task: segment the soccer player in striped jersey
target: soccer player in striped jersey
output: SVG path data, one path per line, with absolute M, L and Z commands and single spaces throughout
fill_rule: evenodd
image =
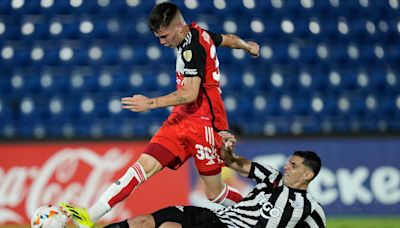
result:
M 322 227 L 326 227 L 326 220 L 324 212 L 320 204 L 307 192 L 307 188 L 310 182 L 317 176 L 321 166 L 321 161 L 319 157 L 315 152 L 309 151 L 297 151 L 293 153 L 288 162 L 284 167 L 284 173 L 282 174 L 268 165 L 258 163 L 246 159 L 233 153 L 233 151 L 223 148 L 222 155 L 226 165 L 235 170 L 242 175 L 254 180 L 257 184 L 251 192 L 238 203 L 233 206 L 216 210 L 192 206 L 179 206 L 164 208 L 150 215 L 143 215 L 123 222 L 110 225 L 106 228 L 141 227 L 151 228 L 153 227 L 174 228 L 182 227 L 186 228 L 193 227 L 211 227 L 216 228 L 220 227 L 237 228 L 255 228 L 260 227 L 273 228 Z
M 193 157 L 196 167 L 205 186 L 205 193 L 208 199 L 225 206 L 233 205 L 242 199 L 240 192 L 222 181 L 220 172 L 224 164 L 220 157 L 222 142 L 230 139 L 229 127 L 221 93 L 222 93 L 219 83 L 220 78 L 219 65 L 216 49 L 219 46 L 245 50 L 253 57 L 259 56 L 259 46 L 256 42 L 245 41 L 235 35 L 215 33 L 205 30 L 195 23 L 187 25 L 177 5 L 168 2 L 164 2 L 157 5 L 152 11 L 149 18 L 149 28 L 165 47 L 176 48 L 176 91 L 162 96 L 150 98 L 140 94 L 129 97 L 122 98 L 123 108 L 134 112 L 142 112 L 157 108 L 174 107 L 168 118 L 153 137 L 143 153 L 121 178 L 113 183 L 93 206 L 88 209 L 71 206 L 64 203 L 59 204 L 68 212 L 78 227 L 90 227 L 114 206 L 126 198 L 141 184 L 166 167 L 173 169 L 177 169 L 185 163 L 189 158 Z

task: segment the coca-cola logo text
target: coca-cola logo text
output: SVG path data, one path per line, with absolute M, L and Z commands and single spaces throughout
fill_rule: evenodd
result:
M 40 165 L 28 166 L 29 165 L 12 166 L 8 170 L 0 165 L 0 224 L 9 223 L 27 223 L 26 218 L 29 218 L 39 206 L 47 204 L 54 204 L 58 202 L 68 202 L 84 206 L 90 206 L 96 201 L 113 180 L 115 173 L 129 165 L 133 157 L 132 152 L 122 150 L 118 148 L 111 148 L 102 155 L 90 149 L 84 148 L 64 148 L 57 151 Z M 122 202 L 112 212 L 108 214 L 106 218 L 111 220 L 121 218 L 126 218 L 130 216 L 129 211 Z M 25 214 L 18 213 L 16 208 L 24 208 Z M 32 156 L 40 156 L 40 153 Z

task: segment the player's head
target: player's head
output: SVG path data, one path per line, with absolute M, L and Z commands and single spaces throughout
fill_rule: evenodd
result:
M 321 160 L 315 152 L 311 151 L 295 151 L 287 164 L 285 165 L 284 170 L 283 182 L 286 186 L 295 188 L 306 189 L 308 185 L 318 174 L 321 168 Z
M 159 38 L 161 44 L 168 47 L 175 47 L 179 45 L 183 40 L 186 34 L 185 27 L 186 24 L 181 13 L 179 9 L 175 4 L 167 2 L 163 2 L 155 6 L 151 12 L 148 22 L 150 30 Z

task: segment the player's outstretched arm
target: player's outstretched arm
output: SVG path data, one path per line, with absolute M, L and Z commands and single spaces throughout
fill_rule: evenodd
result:
M 150 98 L 140 94 L 129 97 L 125 97 L 121 99 L 122 108 L 127 109 L 134 112 L 143 112 L 152 109 L 171 106 L 179 105 L 193 102 L 197 98 L 199 91 L 201 81 L 201 77 L 186 77 L 184 80 L 184 85 L 182 88 L 175 91 L 167 95 L 158 97 Z
M 259 56 L 259 47 L 258 43 L 251 41 L 245 41 L 238 36 L 233 34 L 222 34 L 222 41 L 220 45 L 223 46 L 236 49 L 241 49 L 247 51 L 251 56 L 256 58 L 257 57 Z
M 221 151 L 222 158 L 227 166 L 231 168 L 243 176 L 248 177 L 249 174 L 251 169 L 251 165 L 252 161 L 240 156 L 235 154 L 233 149 L 230 148 L 226 148 L 223 144 Z

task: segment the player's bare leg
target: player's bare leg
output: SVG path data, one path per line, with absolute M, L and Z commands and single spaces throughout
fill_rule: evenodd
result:
M 173 222 L 166 222 L 162 224 L 158 227 L 161 228 L 182 228 L 181 224 Z
M 136 217 L 127 221 L 128 225 L 133 228 L 137 227 L 144 228 L 155 228 L 156 224 L 155 223 L 154 217 L 151 215 L 143 215 Z M 165 222 L 158 227 L 163 228 L 182 228 L 182 227 L 179 223 L 171 222 Z M 121 228 L 119 227 L 110 225 L 106 227 L 104 228 Z
M 201 178 L 205 186 L 205 193 L 208 199 L 213 202 L 218 203 L 224 206 L 231 206 L 235 204 L 241 200 L 243 198 L 239 191 L 231 186 L 226 185 L 222 180 L 221 174 L 219 173 L 220 174 L 210 176 L 200 175 Z
M 129 219 L 128 221 L 129 227 L 134 227 L 151 228 L 155 228 L 155 221 L 152 215 L 141 215 L 136 217 L 132 219 Z

